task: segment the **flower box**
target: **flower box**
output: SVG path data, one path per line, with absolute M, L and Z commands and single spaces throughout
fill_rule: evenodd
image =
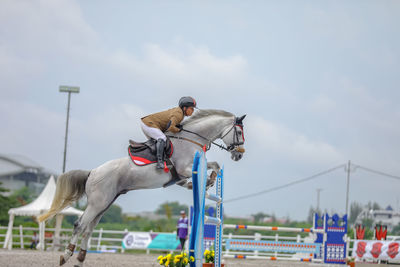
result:
M 203 267 L 214 267 L 214 263 L 203 263 Z M 225 265 L 226 264 L 221 264 L 221 267 L 224 267 Z

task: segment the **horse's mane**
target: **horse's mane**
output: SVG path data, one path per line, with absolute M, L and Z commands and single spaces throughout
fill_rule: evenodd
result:
M 185 120 L 180 124 L 184 125 L 188 125 L 196 122 L 199 120 L 209 116 L 214 116 L 231 117 L 235 117 L 232 113 L 222 110 L 206 109 L 203 109 L 196 111 L 192 116 Z

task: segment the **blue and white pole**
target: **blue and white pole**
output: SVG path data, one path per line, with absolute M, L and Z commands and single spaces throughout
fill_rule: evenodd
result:
M 203 251 L 204 243 L 203 239 L 204 235 L 204 223 L 212 224 L 216 225 L 216 230 L 214 246 L 215 248 L 215 266 L 220 267 L 221 263 L 222 238 L 223 218 L 223 168 L 217 176 L 216 187 L 216 194 L 208 194 L 206 191 L 207 175 L 207 161 L 204 152 L 197 152 L 195 156 L 192 171 L 193 195 L 193 222 L 191 230 L 189 248 L 189 255 L 194 257 L 195 261 L 190 263 L 190 267 L 200 267 L 203 263 Z M 205 216 L 205 198 L 216 202 L 216 217 Z

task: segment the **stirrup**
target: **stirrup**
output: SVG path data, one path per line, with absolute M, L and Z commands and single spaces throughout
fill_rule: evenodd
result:
M 157 161 L 156 168 L 157 169 L 164 169 L 164 162 L 162 161 Z

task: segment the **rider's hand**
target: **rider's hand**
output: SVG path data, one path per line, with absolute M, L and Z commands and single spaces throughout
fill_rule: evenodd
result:
M 181 132 L 183 130 L 183 126 L 181 124 L 177 124 L 176 126 Z

